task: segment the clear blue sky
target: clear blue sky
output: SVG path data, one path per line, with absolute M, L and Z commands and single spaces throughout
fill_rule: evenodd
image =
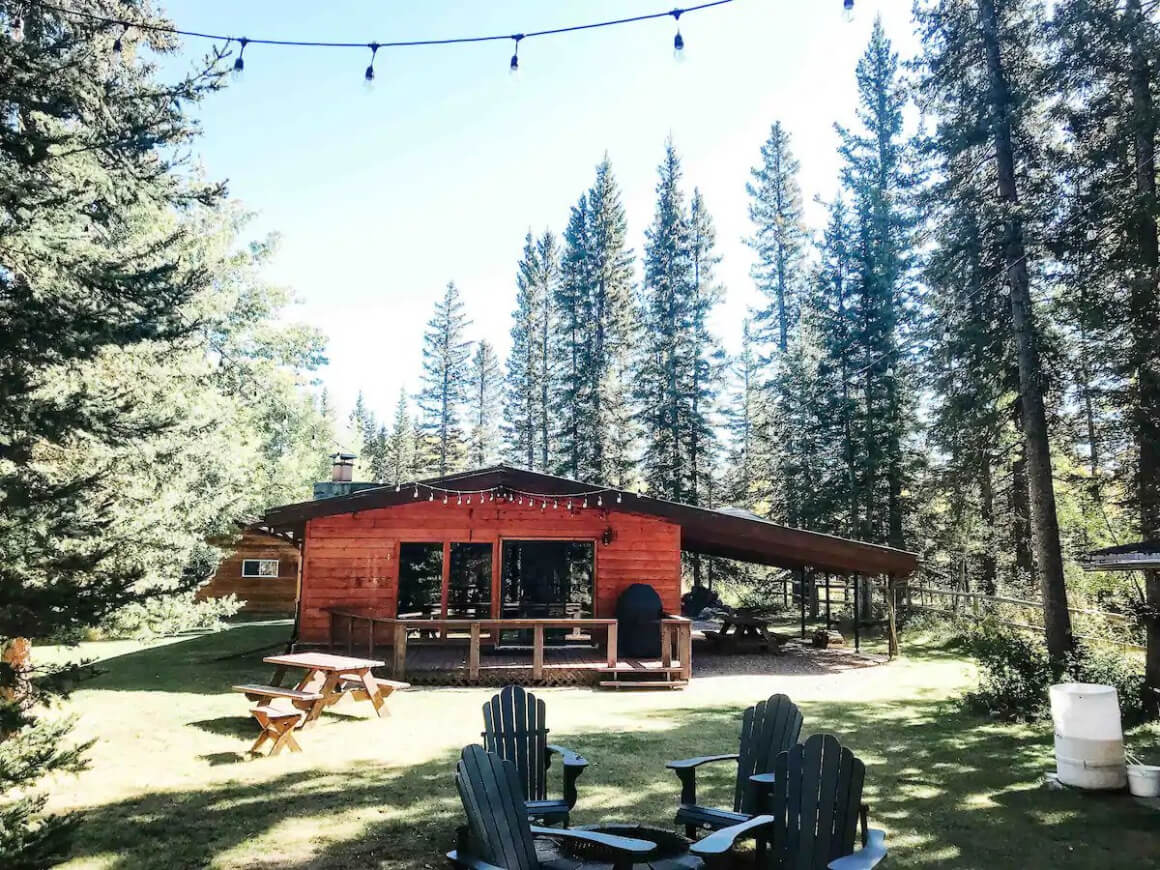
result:
M 204 133 L 195 149 L 209 177 L 228 179 L 230 193 L 258 215 L 252 233 L 280 232 L 283 244 L 268 277 L 293 287 L 301 301 L 290 316 L 314 324 L 328 334 L 330 364 L 322 376 L 344 412 L 361 388 L 380 417 L 389 417 L 400 388 L 417 389 L 422 331 L 434 300 L 448 280 L 456 281 L 468 306 L 471 338 L 487 337 L 506 354 L 516 266 L 527 230 L 562 229 L 570 207 L 592 181 L 594 165 L 607 150 L 624 193 L 632 246 L 639 254 L 652 213 L 656 166 L 670 132 L 684 160 L 687 185 L 700 187 L 716 222 L 727 300 L 715 317 L 716 330 L 734 350 L 744 313 L 757 299 L 750 280 L 745 183 L 772 122 L 779 118 L 793 134 L 806 200 L 832 195 L 838 165 L 833 123 L 853 119 L 854 68 L 878 13 L 904 58 L 913 51 L 908 0 L 858 0 L 854 21 L 843 20 L 840 0 L 740 0 L 681 19 L 687 48 L 683 62 L 673 60 L 671 18 L 524 42 L 519 74 L 509 75 L 510 42 L 379 51 L 373 89 L 362 83 L 369 50 L 248 47 L 244 76 L 199 109 Z M 672 0 L 543 0 L 393 2 L 274 0 L 169 0 L 166 13 L 185 29 L 279 38 L 364 41 L 520 32 L 663 10 Z M 189 61 L 205 50 L 205 44 L 193 39 L 184 44 Z M 808 215 L 816 226 L 821 209 L 810 203 Z

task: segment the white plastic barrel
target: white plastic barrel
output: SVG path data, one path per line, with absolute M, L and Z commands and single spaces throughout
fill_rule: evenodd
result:
M 1126 785 L 1127 779 L 1119 705 L 1115 688 L 1107 685 L 1079 683 L 1053 685 L 1049 691 L 1054 730 L 1058 779 L 1062 784 L 1087 789 L 1120 789 Z

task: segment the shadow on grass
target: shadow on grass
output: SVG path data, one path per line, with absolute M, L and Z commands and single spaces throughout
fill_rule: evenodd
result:
M 254 719 L 250 716 L 226 716 L 190 722 L 189 725 L 209 733 L 243 739 L 256 737 L 259 730 Z
M 1123 796 L 1098 797 L 1041 787 L 1042 775 L 1052 767 L 1049 734 L 1042 729 L 1009 727 L 971 717 L 946 702 L 910 701 L 886 703 L 805 703 L 803 735 L 832 730 L 868 764 L 866 796 L 873 825 L 887 829 L 892 866 L 977 868 L 1154 866 L 1160 851 L 1160 817 Z M 74 857 L 101 855 L 106 868 L 200 867 L 214 863 L 254 867 L 439 867 L 462 817 L 452 778 L 456 752 L 449 751 L 430 761 L 403 767 L 352 764 L 335 769 L 276 773 L 259 783 L 228 782 L 197 790 L 155 792 L 83 811 Z M 574 824 L 621 819 L 671 827 L 679 792 L 677 779 L 663 767 L 668 759 L 736 750 L 741 705 L 640 711 L 638 729 L 569 732 L 560 721 L 553 722 L 553 739 L 589 757 L 593 767 L 581 778 Z M 734 770 L 728 763 L 704 767 L 698 781 L 701 803 L 728 807 L 732 794 Z M 464 741 L 472 739 L 476 723 L 464 722 Z M 549 783 L 558 793 L 560 771 L 553 769 Z M 277 769 L 278 759 L 251 761 Z
M 256 624 L 240 624 L 221 632 L 193 636 L 180 641 L 143 649 L 101 660 L 99 676 L 84 683 L 83 688 L 104 691 L 143 691 L 215 694 L 228 690 L 233 683 L 266 681 L 273 672 L 273 667 L 262 662 L 263 657 L 284 650 L 293 625 L 285 622 L 265 622 Z

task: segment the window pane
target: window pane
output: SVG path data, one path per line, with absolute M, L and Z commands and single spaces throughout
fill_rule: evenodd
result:
M 279 573 L 279 560 L 261 560 L 259 563 L 259 576 L 266 577 L 277 577 Z
M 484 543 L 451 543 L 450 548 L 450 565 L 448 595 L 447 618 L 466 619 L 491 617 L 492 545 Z
M 505 541 L 503 548 L 502 583 L 502 616 L 506 618 L 590 618 L 593 613 L 593 543 L 584 541 Z M 545 635 L 548 643 L 572 642 L 578 637 L 575 631 L 550 628 Z M 530 632 L 503 632 L 505 643 L 530 643 Z
M 400 547 L 398 597 L 397 602 L 397 618 L 439 618 L 441 607 L 442 581 L 442 561 L 443 545 L 439 543 L 403 543 Z

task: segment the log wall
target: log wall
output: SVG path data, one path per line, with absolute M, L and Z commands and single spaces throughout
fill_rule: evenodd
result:
M 476 542 L 492 544 L 493 615 L 498 617 L 501 541 L 548 539 L 587 540 L 594 541 L 594 617 L 612 617 L 619 593 L 633 582 L 644 582 L 656 588 L 668 613 L 680 612 L 680 527 L 655 517 L 597 508 L 566 510 L 498 502 L 470 506 L 420 500 L 415 503 L 312 519 L 306 525 L 299 638 L 303 643 L 322 643 L 328 639 L 329 619 L 326 607 L 345 607 L 395 617 L 399 545 L 408 542 Z M 602 534 L 611 527 L 614 540 L 608 545 L 601 543 Z
M 214 598 L 234 594 L 245 603 L 241 609 L 248 612 L 293 613 L 295 609 L 299 555 L 297 547 L 286 541 L 267 534 L 246 530 L 236 544 L 214 542 L 227 549 L 228 554 L 221 562 L 213 578 L 197 592 L 197 599 Z M 277 577 L 242 577 L 242 561 L 250 559 L 275 559 L 279 561 L 279 573 Z

